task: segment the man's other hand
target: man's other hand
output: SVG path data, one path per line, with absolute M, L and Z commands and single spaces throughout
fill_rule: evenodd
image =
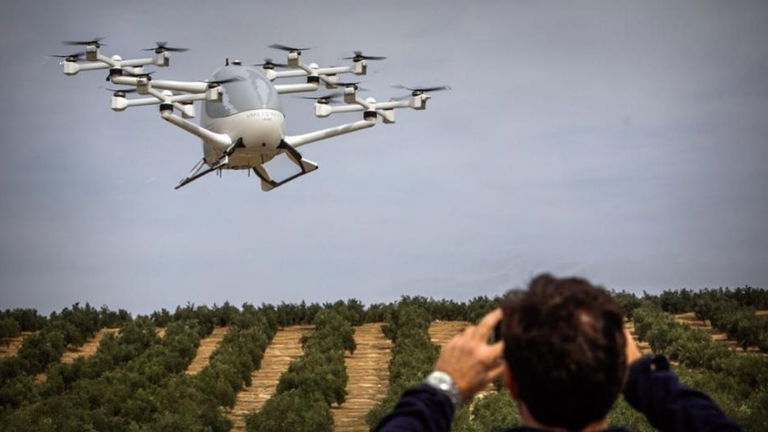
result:
M 435 366 L 435 370 L 448 373 L 454 380 L 464 400 L 468 400 L 489 383 L 502 374 L 504 369 L 503 354 L 503 340 L 489 346 L 488 340 L 496 324 L 502 320 L 502 309 L 496 309 L 481 319 L 477 326 L 470 326 L 443 346 Z

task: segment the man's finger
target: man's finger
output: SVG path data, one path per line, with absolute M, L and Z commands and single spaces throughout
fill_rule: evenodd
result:
M 503 354 L 504 346 L 503 341 L 500 341 L 488 346 L 488 356 L 492 358 L 497 359 L 501 358 Z
M 503 361 L 498 361 L 499 364 L 492 368 L 487 372 L 487 382 L 490 382 L 494 380 L 498 377 L 502 375 L 503 371 L 504 371 L 505 365 Z
M 497 308 L 485 316 L 480 321 L 477 326 L 477 330 L 475 336 L 483 340 L 487 340 L 496 324 L 503 318 L 503 314 L 501 308 Z

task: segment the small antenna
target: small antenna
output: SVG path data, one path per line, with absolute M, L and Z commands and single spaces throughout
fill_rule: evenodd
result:
M 225 60 L 225 66 L 229 66 L 230 62 L 229 63 L 229 59 L 228 56 Z

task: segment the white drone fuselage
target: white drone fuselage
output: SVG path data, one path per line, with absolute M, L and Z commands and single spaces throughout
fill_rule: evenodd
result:
M 372 127 L 380 117 L 384 123 L 395 123 L 394 111 L 401 108 L 424 109 L 430 96 L 415 88 L 408 99 L 379 102 L 372 98 L 359 99 L 356 83 L 341 83 L 336 75 L 348 73 L 365 76 L 367 69 L 366 57 L 357 51 L 351 66 L 326 67 L 300 62 L 301 49 L 277 46 L 288 51 L 286 70 L 276 71 L 272 63 L 265 63 L 262 68 L 232 62 L 214 72 L 208 81 L 179 81 L 155 79 L 143 71 L 143 66 L 169 67 L 169 52 L 180 49 L 166 48 L 164 43 L 158 43 L 153 57 L 125 60 L 116 55 L 109 57 L 100 54 L 99 38 L 93 41 L 71 42 L 76 45 L 86 45 L 84 63 L 80 54 L 68 55 L 61 63 L 65 75 L 74 75 L 82 71 L 109 70 L 108 81 L 117 85 L 134 87 L 130 89 L 114 89 L 110 105 L 115 112 L 136 106 L 159 105 L 161 118 L 203 140 L 203 158 L 178 185 L 177 189 L 211 172 L 227 169 L 252 170 L 261 180 L 262 190 L 270 190 L 317 169 L 317 164 L 304 158 L 296 148 L 314 142 Z M 298 135 L 286 136 L 284 129 L 285 120 L 279 98 L 280 94 L 317 91 L 322 84 L 329 89 L 343 87 L 344 105 L 330 105 L 328 96 L 317 98 L 315 112 L 316 117 L 327 117 L 336 113 L 363 112 L 360 120 Z M 299 172 L 281 180 L 273 179 L 264 164 L 282 153 L 299 168 Z M 188 120 L 196 117 L 194 101 L 202 101 L 202 113 L 199 125 Z M 304 83 L 274 84 L 273 80 L 281 78 L 306 78 Z M 135 91 L 141 97 L 128 99 L 127 94 Z
M 278 147 L 284 138 L 284 117 L 276 88 L 256 67 L 231 65 L 220 69 L 213 74 L 210 81 L 236 80 L 221 85 L 221 101 L 204 100 L 200 123 L 202 127 L 219 134 L 228 135 L 232 143 L 241 138 L 244 146 L 229 157 L 228 169 L 250 169 L 267 162 L 281 152 Z M 226 151 L 226 147 L 215 141 L 203 139 L 203 147 L 206 164 L 211 165 Z

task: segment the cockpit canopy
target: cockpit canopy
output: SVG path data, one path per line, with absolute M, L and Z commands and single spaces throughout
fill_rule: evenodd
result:
M 268 109 L 281 110 L 278 94 L 271 82 L 255 67 L 232 65 L 217 70 L 208 81 L 218 81 L 233 80 L 222 84 L 223 92 L 222 102 L 210 101 L 205 101 L 205 111 L 209 118 L 219 118 L 233 115 L 240 112 L 258 109 Z

